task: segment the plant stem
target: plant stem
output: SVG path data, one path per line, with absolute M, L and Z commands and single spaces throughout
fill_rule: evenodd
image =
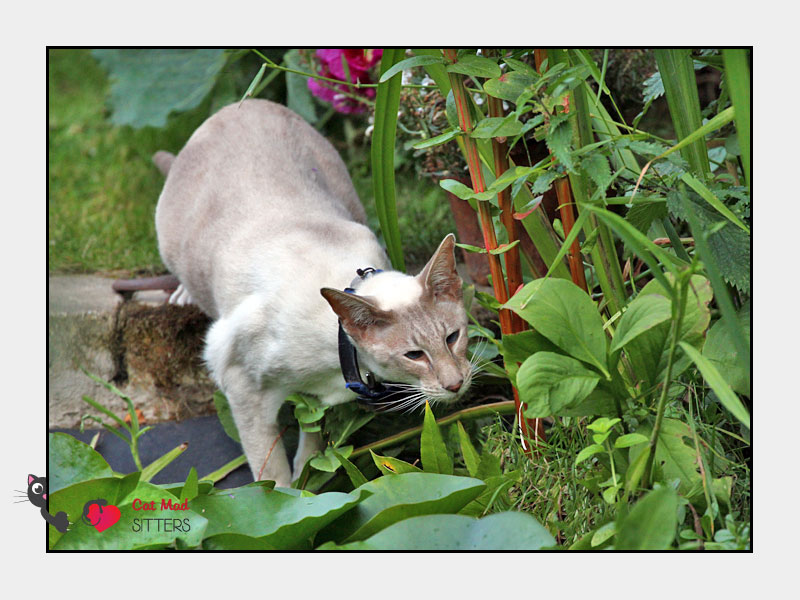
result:
M 462 419 L 473 419 L 495 414 L 513 414 L 515 411 L 515 403 L 512 401 L 504 401 L 482 405 L 461 410 L 436 420 L 436 423 L 440 426 L 445 426 Z M 350 457 L 352 459 L 367 453 L 371 450 L 375 450 L 396 444 L 412 438 L 420 434 L 422 430 L 422 426 L 411 428 L 389 437 L 377 441 L 354 450 Z
M 672 375 L 673 366 L 680 333 L 680 329 L 684 315 L 686 302 L 688 294 L 688 284 L 681 276 L 676 283 L 678 287 L 677 300 L 677 308 L 673 312 L 673 317 L 670 334 L 670 346 L 667 366 L 657 409 L 656 418 L 649 444 L 650 450 L 643 476 L 643 484 L 644 488 L 650 487 L 651 472 L 663 418 L 668 390 Z

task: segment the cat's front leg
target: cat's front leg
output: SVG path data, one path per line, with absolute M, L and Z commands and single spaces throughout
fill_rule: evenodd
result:
M 272 389 L 261 390 L 256 387 L 250 377 L 239 367 L 233 366 L 226 369 L 221 382 L 221 386 L 229 401 L 245 455 L 248 461 L 254 480 L 274 480 L 276 487 L 289 487 L 291 483 L 291 471 L 277 422 L 278 412 L 287 394 L 284 390 Z

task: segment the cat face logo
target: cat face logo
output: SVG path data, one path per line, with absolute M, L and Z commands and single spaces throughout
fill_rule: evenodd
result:
M 97 499 L 89 501 L 84 505 L 82 519 L 85 524 L 95 527 L 98 532 L 102 532 L 109 528 L 119 521 L 121 514 L 119 508 L 114 505 L 109 505 L 105 499 Z

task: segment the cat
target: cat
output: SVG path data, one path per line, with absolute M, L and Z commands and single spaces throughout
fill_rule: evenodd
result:
M 48 496 L 47 478 L 28 474 L 27 498 L 35 506 L 40 508 L 40 512 L 45 521 L 56 528 L 59 532 L 64 533 L 68 530 L 69 522 L 66 512 L 60 511 L 54 516 L 49 513 L 47 500 Z
M 345 386 L 337 345 L 338 320 L 349 341 L 356 348 L 361 366 L 382 381 L 395 381 L 413 394 L 403 406 L 422 406 L 426 400 L 450 403 L 463 396 L 472 382 L 473 368 L 466 355 L 468 319 L 462 301 L 462 282 L 455 268 L 454 235 L 448 234 L 417 277 L 393 271 L 375 235 L 366 225 L 366 217 L 345 166 L 334 147 L 299 116 L 283 106 L 264 100 L 251 99 L 225 107 L 205 121 L 176 156 L 161 151 L 153 159 L 167 177 L 155 211 L 159 251 L 166 266 L 181 282 L 170 301 L 179 304 L 194 303 L 214 320 L 207 334 L 204 359 L 213 378 L 228 398 L 254 480 L 271 479 L 284 488 L 297 478 L 307 459 L 324 447 L 320 434 L 301 432 L 298 448 L 290 468 L 277 424 L 278 411 L 286 396 L 295 392 L 313 395 L 329 406 L 353 400 L 357 395 Z M 369 267 L 370 277 L 355 277 L 357 270 Z

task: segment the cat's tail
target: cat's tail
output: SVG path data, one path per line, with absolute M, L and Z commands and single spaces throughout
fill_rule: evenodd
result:
M 175 155 L 166 151 L 160 150 L 155 153 L 152 158 L 153 162 L 162 173 L 166 177 L 172 164 L 175 159 Z

